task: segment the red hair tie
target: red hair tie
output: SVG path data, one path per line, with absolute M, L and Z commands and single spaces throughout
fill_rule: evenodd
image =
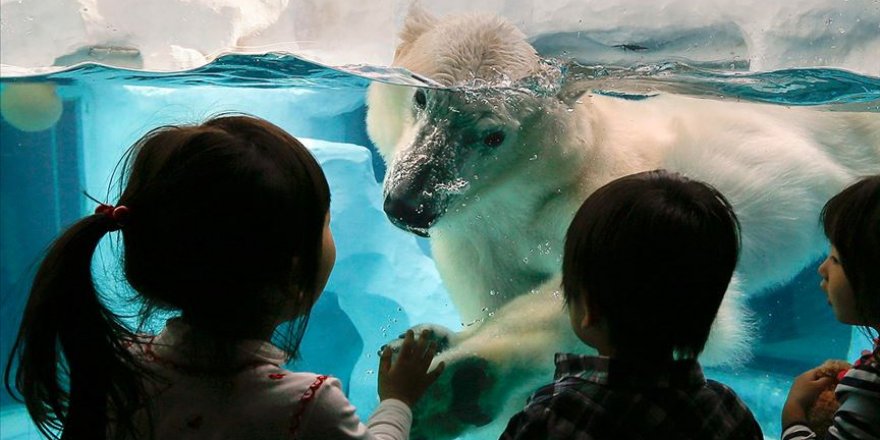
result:
M 100 204 L 95 210 L 95 214 L 101 214 L 106 216 L 114 221 L 114 226 L 109 230 L 113 231 L 117 230 L 124 226 L 124 224 L 128 217 L 130 209 L 123 205 L 116 207 L 105 204 Z

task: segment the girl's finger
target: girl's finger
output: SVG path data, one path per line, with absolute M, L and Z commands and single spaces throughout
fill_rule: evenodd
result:
M 429 362 L 433 359 L 436 354 L 437 346 L 436 342 L 431 342 L 428 346 L 426 352 L 425 350 L 423 358 Z
M 381 354 L 380 360 L 379 371 L 382 372 L 386 372 L 390 370 L 393 350 L 390 347 L 386 346 Z
M 833 378 L 827 376 L 823 376 L 823 377 L 818 378 L 815 382 L 817 385 L 825 387 L 835 382 Z
M 427 346 L 427 345 L 430 341 L 431 332 L 427 329 L 423 329 L 420 333 L 419 340 L 418 339 L 419 345 L 419 347 L 424 350 Z
M 431 384 L 435 382 L 443 372 L 445 368 L 445 362 L 441 361 L 434 370 L 429 372 L 426 377 L 427 379 L 427 384 Z
M 414 343 L 414 333 L 411 329 L 406 331 L 403 343 L 401 350 L 401 354 L 408 355 L 412 352 Z

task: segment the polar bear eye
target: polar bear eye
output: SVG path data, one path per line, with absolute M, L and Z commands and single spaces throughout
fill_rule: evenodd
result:
M 505 134 L 501 131 L 497 131 L 491 133 L 484 138 L 483 142 L 486 146 L 491 147 L 496 147 L 503 143 L 505 139 Z
M 425 109 L 427 100 L 425 92 L 421 90 L 419 90 L 415 93 L 414 97 L 414 101 L 415 105 L 418 109 Z

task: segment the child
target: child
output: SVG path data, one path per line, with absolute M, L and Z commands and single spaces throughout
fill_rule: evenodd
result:
M 880 343 L 876 337 L 880 330 L 880 174 L 860 180 L 829 200 L 825 206 L 821 215 L 825 233 L 831 244 L 830 254 L 820 266 L 818 272 L 822 278 L 821 285 L 838 320 L 846 324 L 863 326 L 868 333 L 875 337 L 874 351 L 866 353 L 842 379 L 834 392 L 840 406 L 835 414 L 826 439 L 880 439 Z M 807 412 L 813 405 L 821 392 L 829 386 L 832 379 L 817 376 L 817 368 L 804 373 L 794 381 L 782 412 L 783 438 L 787 440 L 800 440 L 817 438 L 805 424 Z
M 335 261 L 335 247 L 329 227 L 329 187 L 319 164 L 298 140 L 266 121 L 247 116 L 221 116 L 196 126 L 162 127 L 147 134 L 129 152 L 125 164 L 133 157 L 118 206 L 100 205 L 94 214 L 79 220 L 55 241 L 35 277 L 16 344 L 18 368 L 14 383 L 39 429 L 50 438 L 60 429 L 63 439 L 141 438 L 148 439 L 406 439 L 410 430 L 412 406 L 443 369 L 427 372 L 436 350 L 408 332 L 397 360 L 392 363 L 390 349 L 382 353 L 379 371 L 379 406 L 364 427 L 335 378 L 285 370 L 282 365 L 295 356 L 311 309 L 325 285 Z M 101 237 L 113 230 L 122 230 L 125 278 L 145 303 L 142 319 L 158 308 L 180 311 L 180 317 L 171 319 L 159 336 L 134 336 L 102 302 L 91 277 L 91 259 Z M 283 333 L 286 351 L 269 343 L 273 336 Z M 12 363 L 7 366 L 7 389 Z
M 584 343 L 598 350 L 599 356 L 557 354 L 554 382 L 533 393 L 525 409 L 511 419 L 501 439 L 723 439 L 762 439 L 762 431 L 751 413 L 731 389 L 717 382 L 705 379 L 696 358 L 702 351 L 737 262 L 739 250 L 739 224 L 727 200 L 711 186 L 660 170 L 625 176 L 598 189 L 582 204 L 567 232 L 563 263 L 563 288 L 573 331 Z

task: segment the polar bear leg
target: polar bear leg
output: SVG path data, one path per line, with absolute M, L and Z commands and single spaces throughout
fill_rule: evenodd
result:
M 568 316 L 564 311 L 558 276 L 531 293 L 518 297 L 497 311 L 495 316 L 480 325 L 457 334 L 446 350 L 438 355 L 434 362 L 446 362 L 445 371 L 417 405 L 413 408 L 414 422 L 412 437 L 436 440 L 452 439 L 471 432 L 479 438 L 496 438 L 499 432 L 496 428 L 505 426 L 508 419 L 524 407 L 527 397 L 539 387 L 553 381 L 554 354 L 558 352 L 574 352 L 586 354 L 596 354 L 594 350 L 580 342 L 571 330 Z
M 751 354 L 751 343 L 754 339 L 756 331 L 756 323 L 752 314 L 745 304 L 745 295 L 741 288 L 737 275 L 735 274 L 729 285 L 718 311 L 703 352 L 700 356 L 700 362 L 706 366 L 728 366 L 739 365 L 747 361 Z

